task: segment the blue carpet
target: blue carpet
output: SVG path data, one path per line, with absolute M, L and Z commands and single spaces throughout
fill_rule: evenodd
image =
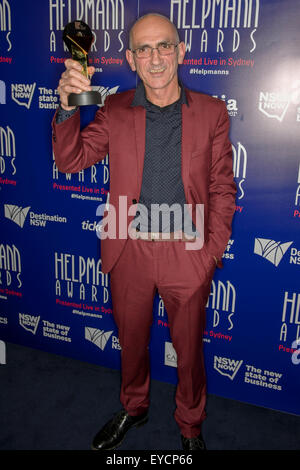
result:
M 0 441 L 0 450 L 90 450 L 92 438 L 111 416 L 121 408 L 119 400 L 120 372 L 84 362 L 13 344 L 6 343 L 6 365 L 0 365 L 0 414 L 1 418 Z M 209 395 L 207 405 L 207 418 L 203 426 L 203 433 L 208 450 L 300 450 L 300 417 L 271 410 L 211 395 Z M 140 428 L 130 430 L 119 450 L 181 450 L 180 432 L 173 417 L 175 407 L 174 398 L 176 386 L 152 380 L 150 414 L 148 423 Z

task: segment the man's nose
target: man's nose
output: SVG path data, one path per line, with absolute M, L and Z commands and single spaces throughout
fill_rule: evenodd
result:
M 151 58 L 151 62 L 154 64 L 159 64 L 161 62 L 161 58 L 157 49 L 153 49 L 152 51 Z

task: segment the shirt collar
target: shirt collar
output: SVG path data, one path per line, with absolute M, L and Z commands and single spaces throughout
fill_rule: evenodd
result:
M 139 81 L 139 82 L 136 88 L 133 100 L 131 104 L 132 107 L 137 106 L 141 106 L 146 107 L 150 104 L 153 104 L 147 100 L 144 85 L 142 81 Z M 179 100 L 176 103 L 189 105 L 185 90 L 183 85 L 181 81 L 179 79 L 179 84 L 181 88 L 181 92 Z

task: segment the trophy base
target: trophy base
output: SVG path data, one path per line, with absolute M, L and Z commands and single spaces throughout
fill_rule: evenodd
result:
M 93 105 L 102 104 L 102 98 L 100 93 L 96 91 L 86 91 L 88 92 L 83 92 L 79 94 L 73 93 L 70 94 L 68 98 L 68 105 L 71 106 L 80 106 Z

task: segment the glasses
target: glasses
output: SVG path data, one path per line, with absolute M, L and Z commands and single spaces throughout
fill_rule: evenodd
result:
M 131 52 L 135 54 L 137 58 L 147 58 L 151 56 L 154 49 L 158 51 L 159 55 L 164 56 L 170 55 L 174 53 L 177 46 L 178 46 L 178 42 L 177 44 L 172 43 L 162 42 L 163 43 L 159 43 L 157 47 L 153 47 L 146 45 L 138 48 L 134 50 L 131 49 Z

